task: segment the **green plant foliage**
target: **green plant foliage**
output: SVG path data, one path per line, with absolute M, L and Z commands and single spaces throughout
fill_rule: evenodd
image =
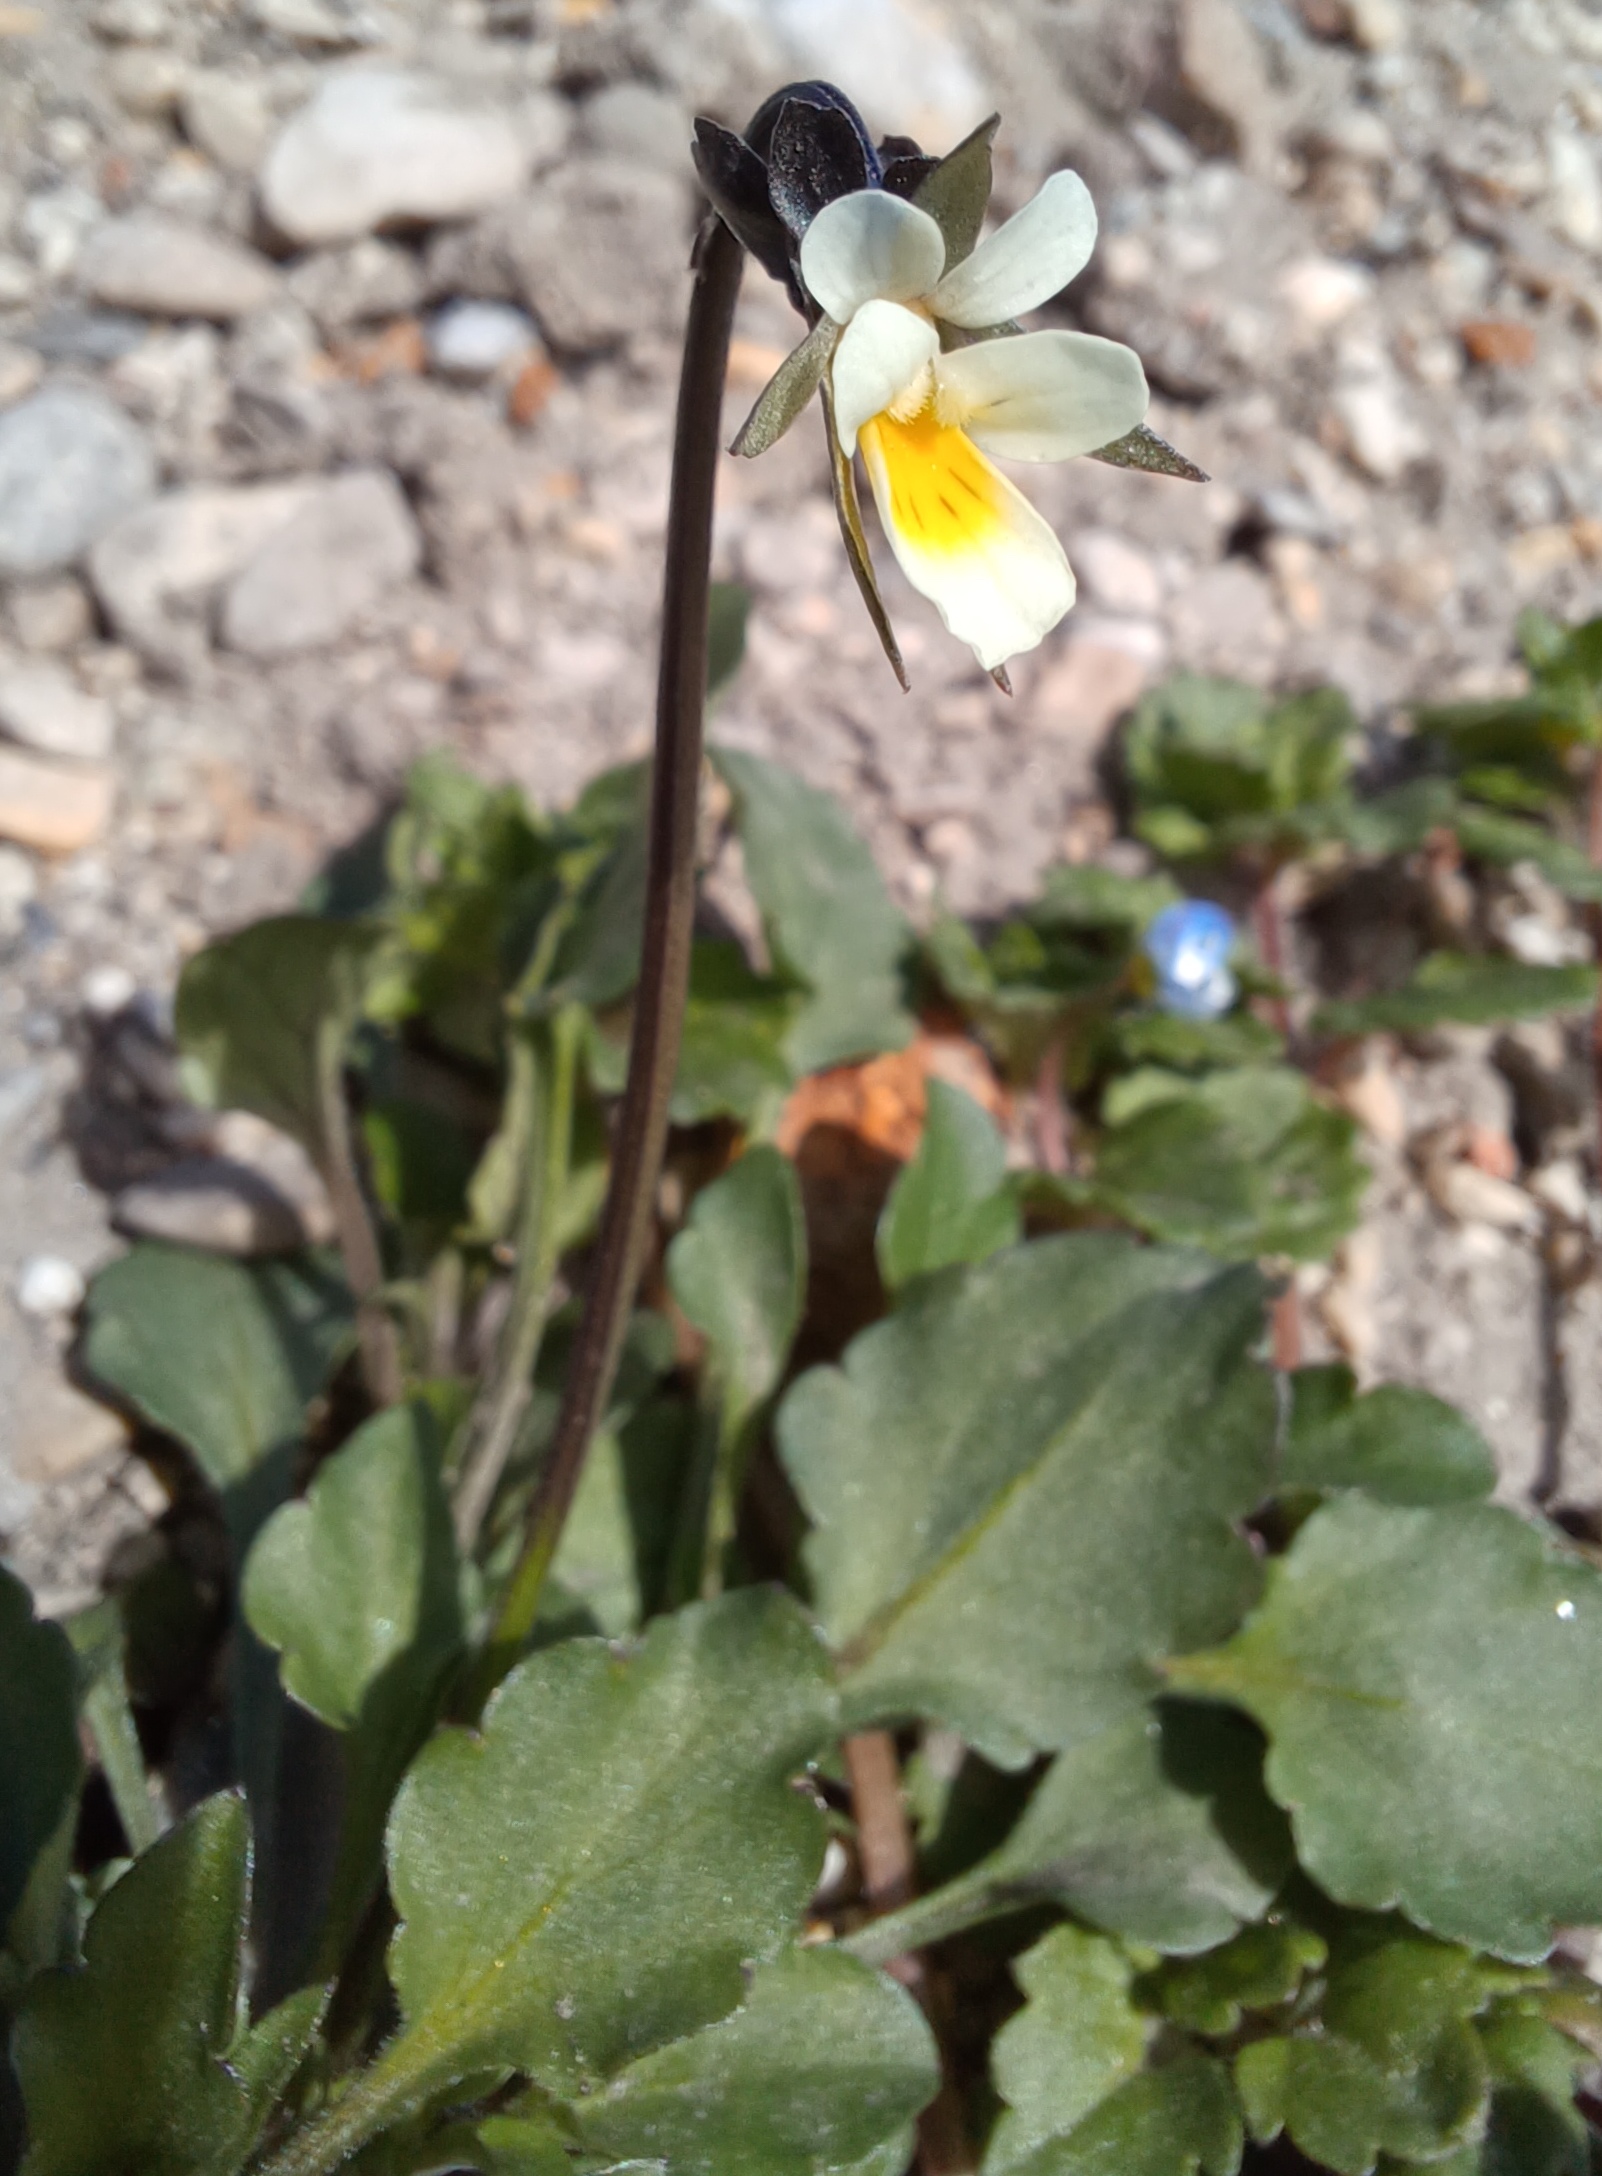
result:
M 733 795 L 749 881 L 758 902 L 773 958 L 811 994 L 785 1037 L 789 1063 L 798 1074 L 904 1046 L 914 1026 L 903 1004 L 900 967 L 910 936 L 903 918 L 890 899 L 871 854 L 850 827 L 837 803 L 795 777 L 745 752 L 717 747 L 711 759 Z
M 1291 1811 L 1300 1863 L 1337 1900 L 1373 1910 L 1398 1906 L 1434 1933 L 1521 1960 L 1545 1955 L 1554 1923 L 1584 1923 L 1602 1912 L 1602 1794 L 1576 1782 L 1602 1763 L 1590 1698 L 1602 1635 L 1602 1575 L 1512 1514 L 1481 1504 L 1405 1510 L 1351 1495 L 1326 1504 L 1302 1527 L 1285 1558 L 1271 1567 L 1266 1599 L 1242 1632 L 1215 1653 L 1170 1662 L 1167 1675 L 1177 1687 L 1240 1702 L 1263 1724 L 1272 1745 L 1265 1775 L 1272 1794 Z
M 155 1243 L 144 1243 L 97 1274 L 89 1290 L 84 1358 L 89 1375 L 151 1424 L 174 1436 L 193 1454 L 205 1478 L 226 1497 L 244 1491 L 267 1462 L 280 1466 L 304 1433 L 307 1404 L 322 1390 L 352 1331 L 349 1294 L 336 1270 L 316 1259 L 248 1264 Z
M 806 1280 L 806 1235 L 799 1188 L 793 1165 L 773 1147 L 759 1146 L 748 1151 L 723 1178 L 697 1196 L 688 1221 L 669 1251 L 668 1272 L 674 1295 L 688 1319 L 708 1340 L 711 1362 L 734 1428 L 739 1428 L 778 1387 L 800 1319 Z
M 755 1972 L 745 2005 L 719 2022 L 643 2057 L 617 2074 L 605 2092 L 575 2105 L 577 2141 L 600 2164 L 655 2164 L 669 2176 L 817 2176 L 853 2169 L 878 2147 L 895 2142 L 939 2086 L 938 2058 L 932 2037 L 915 2003 L 895 1982 L 837 1951 L 791 1949 Z
M 325 1099 L 328 1076 L 358 1018 L 379 932 L 363 925 L 294 914 L 257 923 L 196 953 L 183 969 L 176 1002 L 176 1032 L 183 1057 L 186 1085 L 196 1100 L 215 1108 L 247 1108 L 300 1139 L 315 1158 L 325 1149 Z
M 243 2165 L 267 2109 L 304 2057 L 323 2005 L 320 1991 L 302 1995 L 248 2031 L 238 2015 L 240 1957 L 249 1887 L 249 1836 L 244 1804 L 236 1794 L 210 1799 L 137 1862 L 100 1903 L 87 1929 L 83 1967 L 49 1973 L 34 1982 L 21 2005 L 12 2045 L 33 2138 L 24 2176 L 103 2176 L 110 2169 L 162 2171 L 162 2176 L 230 2176 Z
M 1356 1036 L 1383 1030 L 1409 1034 L 1447 1023 L 1483 1024 L 1582 1009 L 1595 1003 L 1598 987 L 1598 970 L 1587 966 L 1537 967 L 1504 958 L 1439 953 L 1426 957 L 1403 989 L 1383 995 L 1322 1006 L 1314 1017 L 1314 1032 L 1329 1037 Z
M 879 1958 L 1026 1906 L 1052 1901 L 1110 1934 L 1181 1955 L 1208 1949 L 1266 1911 L 1294 1861 L 1285 1817 L 1263 1792 L 1261 1740 L 1241 1718 L 1180 1702 L 1166 1702 L 1121 1721 L 1058 1756 L 1004 1843 L 963 1876 L 852 1938 L 857 1953 Z
M 1476 2176 L 1586 2176 L 1591 2164 L 1586 2123 L 1573 2102 L 1577 2074 L 1587 2061 L 1582 2050 L 1539 2017 L 1521 2014 L 1511 2003 L 1480 2025 L 1480 2038 L 1490 2067 L 1492 2086 L 1490 2119 L 1484 2141 L 1472 2151 L 1469 2164 Z
M 943 158 L 917 187 L 913 201 L 938 222 L 946 244 L 946 269 L 951 269 L 971 255 L 979 239 L 993 189 L 993 144 L 1001 119 L 993 115 Z
M 1352 1120 L 1316 1101 L 1302 1076 L 1286 1066 L 1252 1066 L 1219 1071 L 1196 1081 L 1130 1076 L 1098 1153 L 1091 1198 L 1156 1238 L 1205 1247 L 1227 1259 L 1250 1259 L 1269 1252 L 1309 1260 L 1325 1254 L 1356 1225 L 1367 1181 Z
M 1014 2166 L 1018 2176 L 1237 2176 L 1243 2143 L 1240 2109 L 1224 2066 L 1200 2056 L 1186 2055 L 1159 2068 L 1146 2070 L 1122 2084 L 1064 2136 L 1048 2141 Z
M 1455 1409 L 1426 1392 L 1400 1385 L 1384 1385 L 1360 1396 L 1351 1369 L 1338 1365 L 1299 1369 L 1291 1379 L 1292 1405 L 1279 1466 L 1279 1487 L 1328 1491 L 1356 1488 L 1381 1501 L 1407 1505 L 1430 1505 L 1482 1499 L 1493 1493 L 1497 1478 L 1494 1457 L 1477 1428 Z
M 916 1153 L 895 1182 L 878 1231 L 878 1261 L 886 1286 L 894 1292 L 913 1279 L 954 1265 L 977 1263 L 1018 1240 L 1021 1224 L 1016 1188 L 1008 1184 L 1006 1145 L 990 1116 L 967 1093 L 931 1078 L 924 1131 Z
M 35 1621 L 29 1589 L 0 1565 L 0 1937 L 23 1899 L 35 1864 L 76 1801 L 81 1764 L 77 1733 L 75 1668 L 71 1647 L 58 1625 Z
M 423 1752 L 398 1798 L 389 1833 L 391 1884 L 402 1923 L 389 1960 L 406 2021 L 396 2040 L 315 2133 L 352 2148 L 466 2077 L 518 2069 L 560 2095 L 595 2086 L 631 2060 L 729 2014 L 742 1998 L 741 1964 L 777 1954 L 807 1899 L 823 1856 L 822 1820 L 788 1780 L 826 1742 L 835 1721 L 825 1658 L 795 1605 L 755 1589 L 657 1622 L 627 1659 L 597 1641 L 567 1641 L 520 1664 L 493 1699 L 479 1733 L 447 1732 Z
M 1084 2117 L 1143 2066 L 1149 2024 L 1132 2001 L 1133 1965 L 1119 1945 L 1070 1925 L 1054 1930 L 1016 1961 L 1013 1972 L 1027 2000 L 1026 2007 L 997 2034 L 992 2051 L 993 2080 L 1006 2107 L 993 2132 L 983 2161 L 985 2176 L 1002 2176 L 1050 2139 L 1069 2134 Z
M 1246 848 L 1277 855 L 1341 833 L 1350 801 L 1350 746 L 1355 722 L 1345 698 L 1329 688 L 1275 702 L 1241 683 L 1181 673 L 1142 700 L 1125 740 L 1125 758 L 1137 805 L 1137 830 L 1161 853 L 1179 859 L 1217 856 Z
M 77 1660 L 82 1723 L 89 1736 L 131 1851 L 137 1855 L 156 1841 L 161 1829 L 148 1787 L 145 1764 L 129 1702 L 124 1662 L 124 1636 L 121 1612 L 109 1599 L 77 1613 L 66 1627 Z
M 853 1724 L 917 1712 L 941 1718 L 1001 1765 L 1017 1765 L 1034 1750 L 1072 1744 L 1141 1710 L 1159 1657 L 1207 1641 L 1207 1625 L 1232 1625 L 1256 1592 L 1257 1569 L 1232 1523 L 1261 1497 L 1273 1429 L 1269 1385 L 1242 1361 L 1261 1324 L 1262 1289 L 1256 1275 L 1098 1235 L 1070 1235 L 1002 1255 L 975 1270 L 949 1272 L 910 1291 L 894 1317 L 857 1338 L 842 1367 L 816 1370 L 791 1389 L 779 1414 L 780 1454 L 814 1527 L 806 1552 L 821 1618 L 846 1667 L 846 1707 Z
M 456 1562 L 448 1509 L 438 1478 L 438 1452 L 432 1420 L 423 1407 L 411 1406 L 377 1416 L 320 1468 L 305 1499 L 280 1508 L 260 1534 L 246 1564 L 243 1601 L 248 1622 L 265 1644 L 280 1652 L 285 1690 L 331 1726 L 345 1732 L 359 1725 L 376 1691 L 403 1711 L 425 1704 L 428 1690 L 459 1645 L 461 1632 Z
M 1200 1956 L 1168 1962 L 1149 1985 L 1165 2017 L 1191 2031 L 1214 2038 L 1230 2036 L 1239 2030 L 1244 2012 L 1278 2009 L 1295 1998 L 1307 1974 L 1324 1966 L 1329 1950 L 1319 1934 L 1279 1917 L 1247 1928 L 1222 1945 Z
M 714 702 L 733 680 L 743 662 L 751 600 L 749 592 L 736 583 L 714 583 L 710 594 L 708 641 L 708 703 Z

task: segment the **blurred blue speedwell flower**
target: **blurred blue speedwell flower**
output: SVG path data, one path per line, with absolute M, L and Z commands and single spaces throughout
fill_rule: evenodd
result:
M 1166 909 L 1148 926 L 1142 947 L 1157 976 L 1156 1001 L 1165 1010 L 1184 1019 L 1211 1020 L 1227 1012 L 1236 999 L 1238 985 L 1228 963 L 1236 941 L 1236 926 L 1227 911 L 1206 900 L 1185 900 Z

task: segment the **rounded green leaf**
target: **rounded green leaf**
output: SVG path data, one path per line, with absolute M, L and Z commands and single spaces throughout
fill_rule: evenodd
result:
M 737 1426 L 779 1385 L 801 1315 L 806 1280 L 806 1233 L 799 1186 L 792 1163 L 775 1148 L 759 1145 L 742 1156 L 723 1177 L 697 1195 L 687 1224 L 669 1249 L 667 1274 L 684 1315 L 709 1339 L 713 1363 Z
M 1021 1231 L 1017 1196 L 1007 1183 L 1007 1147 L 992 1119 L 971 1096 L 941 1081 L 930 1079 L 926 1123 L 916 1154 L 896 1179 L 879 1227 L 877 1246 L 880 1269 L 886 1285 L 894 1291 L 914 1278 L 957 1264 L 977 1263 L 1017 1241 Z
M 1017 1766 L 1035 1750 L 1071 1745 L 1145 1709 L 1159 1656 L 1208 1641 L 1250 1606 L 1260 1575 L 1234 1523 L 1260 1501 L 1267 1478 L 1273 1422 L 1271 1386 L 1242 1356 L 1262 1327 L 1262 1287 L 1255 1274 L 1101 1235 L 1070 1235 L 1010 1251 L 977 1268 L 919 1282 L 892 1318 L 856 1339 L 841 1368 L 816 1369 L 790 1390 L 779 1415 L 780 1453 L 815 1528 L 806 1546 L 816 1602 L 830 1640 L 847 1662 L 846 1703 L 853 1724 L 915 1713 L 939 1717 L 1000 1765 Z
M 1394 1509 L 1349 1495 L 1318 1510 L 1271 1572 L 1266 1599 L 1242 1632 L 1218 1651 L 1170 1662 L 1167 1675 L 1178 1687 L 1238 1702 L 1269 1732 L 1268 1789 L 1291 1814 L 1301 1864 L 1339 1901 L 1371 1909 L 1399 1908 L 1432 1932 L 1511 1958 L 1535 1960 L 1548 1950 L 1554 1925 L 1602 1919 L 1602 1724 L 1594 1693 L 1602 1668 L 1602 1575 L 1531 1525 L 1493 1506 Z
M 1497 1477 L 1494 1456 L 1475 1426 L 1452 1406 L 1422 1390 L 1389 1383 L 1359 1397 L 1351 1370 L 1337 1365 L 1301 1369 L 1291 1377 L 1292 1409 L 1280 1463 L 1277 1487 L 1328 1491 L 1355 1488 L 1379 1500 L 1398 1504 L 1427 1505 L 1484 1499 L 1492 1493 Z
M 656 2163 L 673 2176 L 814 2176 L 851 2167 L 904 2129 L 939 2088 L 939 2064 L 933 2038 L 915 2002 L 894 1981 L 837 1951 L 792 1949 L 755 1973 L 747 2003 L 728 2017 L 629 2066 L 601 2094 L 576 2104 L 579 2138 L 589 2153 L 621 2163 Z
M 992 2051 L 993 2081 L 1007 2108 L 994 2129 L 984 2160 L 984 2176 L 1003 2176 L 1047 2140 L 1069 2133 L 1105 2098 L 1142 2067 L 1148 2024 L 1130 1998 L 1133 1968 L 1127 1955 L 1117 1944 L 1069 1925 L 1055 1930 L 1017 1960 L 1012 1970 L 1027 1998 L 1026 2006 L 997 2034 Z
M 1243 2145 L 1240 2109 L 1223 2065 L 1189 2054 L 1158 2069 L 1144 2071 L 1118 2088 L 1066 2136 L 1047 2142 L 1017 2166 L 1011 2176 L 1236 2176 Z

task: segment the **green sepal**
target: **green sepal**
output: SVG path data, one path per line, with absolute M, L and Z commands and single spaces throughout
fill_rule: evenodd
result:
M 1142 471 L 1199 483 L 1210 482 L 1210 475 L 1141 423 L 1123 437 L 1092 453 L 1087 457 L 1111 466 Z
M 972 254 L 980 235 L 993 188 L 993 143 L 1001 121 L 997 113 L 981 124 L 936 166 L 916 190 L 911 202 L 936 220 L 946 241 L 945 269 L 949 271 Z
M 851 458 L 845 452 L 839 438 L 830 379 L 827 371 L 820 380 L 831 466 L 832 485 L 836 512 L 852 572 L 884 652 L 904 693 L 911 685 L 877 582 L 861 516 Z
M 765 453 L 785 435 L 820 388 L 841 335 L 841 327 L 825 317 L 791 353 L 770 380 L 730 446 L 731 453 L 750 459 Z

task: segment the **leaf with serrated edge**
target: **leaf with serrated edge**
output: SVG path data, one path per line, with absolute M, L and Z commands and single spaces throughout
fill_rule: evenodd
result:
M 1132 1963 L 1118 1944 L 1067 1925 L 1053 1931 L 1016 1961 L 1013 1970 L 1028 2003 L 996 2036 L 991 2054 L 996 2090 L 1007 2105 L 992 2134 L 983 2165 L 984 2176 L 1002 2176 L 1049 2139 L 1069 2133 L 1116 2088 L 1142 2067 L 1148 2024 L 1131 2000 Z
M 1109 1933 L 1177 1955 L 1206 1951 L 1267 1910 L 1293 1864 L 1288 1826 L 1261 1786 L 1261 1740 L 1245 1720 L 1192 1703 L 1163 1702 L 1060 1754 L 1003 1844 L 971 1870 L 899 1912 L 873 1922 L 850 1940 L 854 1952 L 880 1961 L 995 1917 L 1052 1901 Z
M 993 115 L 976 129 L 937 165 L 918 187 L 911 201 L 938 222 L 946 244 L 945 269 L 950 270 L 968 258 L 978 243 L 993 189 L 993 142 L 1000 125 L 1000 115 Z
M 823 404 L 835 508 L 850 567 L 864 604 L 887 659 L 904 693 L 910 685 L 894 630 L 880 594 L 860 510 L 852 461 L 841 445 L 836 421 L 830 375 L 825 371 L 819 386 Z
M 893 1981 L 835 1950 L 791 1950 L 756 1972 L 745 2006 L 699 2033 L 647 2056 L 620 2073 L 605 2090 L 575 2105 L 579 2143 L 597 2158 L 618 2162 L 662 2162 L 673 2176 L 814 2176 L 849 2168 L 901 2132 L 938 2089 L 939 2069 L 933 2039 L 915 2002 Z
M 227 2063 L 236 2029 L 241 1950 L 249 1886 L 249 1834 L 243 1799 L 230 1793 L 208 1800 L 124 1874 L 96 1909 L 86 1933 L 84 1967 L 48 1973 L 33 1983 L 20 2006 L 13 2051 L 28 2110 L 31 2140 L 24 2176 L 104 2176 L 107 2169 L 159 2169 L 164 2176 L 233 2176 L 254 2141 L 264 2089 L 297 2063 L 315 2026 L 321 1996 L 301 1998 L 295 2012 L 262 2021 L 268 2039 L 251 2046 L 243 2077 Z
M 768 1590 L 747 1590 L 657 1621 L 627 1656 L 598 1641 L 571 1640 L 526 1659 L 496 1692 L 478 1732 L 446 1731 L 420 1755 L 398 1798 L 389 1831 L 391 1885 L 402 1924 L 390 1956 L 405 2023 L 398 2037 L 312 2133 L 320 2149 L 349 2151 L 469 2074 L 515 2069 L 562 2095 L 591 2087 L 625 2063 L 730 2013 L 743 1996 L 742 1964 L 777 1954 L 810 1896 L 824 1853 L 821 1814 L 790 1780 L 837 1727 L 826 1657 L 795 1603 Z
M 75 1666 L 68 1640 L 58 1625 L 34 1619 L 31 1592 L 23 1582 L 0 1565 L 0 1938 L 24 1897 L 33 1867 L 75 1800 L 82 1765 L 77 1732 Z
M 1332 1003 L 1321 1007 L 1314 1017 L 1313 1031 L 1320 1036 L 1351 1037 L 1378 1031 L 1415 1032 L 1448 1022 L 1484 1024 L 1587 1008 L 1596 1003 L 1598 972 L 1589 966 L 1540 967 L 1502 958 L 1434 954 L 1426 958 L 1403 989 L 1362 999 Z
M 819 1613 L 846 1665 L 845 1702 L 853 1726 L 910 1713 L 940 1718 L 1001 1766 L 1018 1766 L 1035 1751 L 1074 1744 L 1144 1709 L 1158 1656 L 1207 1641 L 1206 1625 L 1232 1625 L 1257 1592 L 1259 1572 L 1234 1523 L 1262 1499 L 1273 1427 L 1271 1386 L 1242 1356 L 1261 1329 L 1263 1292 L 1256 1273 L 1099 1234 L 1073 1234 L 1013 1250 L 970 1272 L 947 1272 L 912 1288 L 893 1317 L 857 1338 L 841 1367 L 816 1369 L 791 1389 L 778 1416 L 781 1457 L 814 1526 L 806 1551 Z
M 916 1154 L 896 1180 L 878 1230 L 877 1252 L 884 1283 L 894 1291 L 912 1279 L 959 1263 L 978 1263 L 1020 1237 L 1020 1214 L 1016 1194 L 1007 1184 L 1007 1147 L 992 1119 L 972 1097 L 942 1081 L 930 1079 L 925 1127 Z
M 916 1025 L 904 1004 L 900 964 L 911 934 L 868 849 L 837 802 L 782 767 L 721 745 L 710 750 L 711 761 L 735 796 L 735 822 L 744 850 L 747 873 L 776 963 L 811 990 L 810 1002 L 800 1008 L 785 1039 L 786 1056 L 797 1075 L 906 1046 Z
M 1196 1957 L 1168 1963 L 1150 1989 L 1165 2016 L 1187 2030 L 1220 2038 L 1238 2031 L 1244 2011 L 1279 2008 L 1295 1996 L 1306 1974 L 1324 1965 L 1328 1946 L 1320 1936 L 1292 1922 L 1277 1919 L 1245 1928 L 1229 1942 Z
M 1479 1431 L 1455 1408 L 1419 1389 L 1388 1383 L 1359 1397 L 1353 1371 L 1340 1365 L 1303 1368 L 1291 1376 L 1292 1405 L 1276 1486 L 1281 1489 L 1359 1489 L 1378 1500 L 1401 1504 L 1426 1505 L 1483 1499 L 1492 1493 L 1497 1479 L 1494 1457 Z
M 1199 483 L 1210 481 L 1208 474 L 1171 446 L 1147 426 L 1142 423 L 1120 439 L 1092 453 L 1089 457 L 1112 466 L 1133 469 Z
M 801 1314 L 806 1276 L 806 1232 L 795 1166 L 774 1147 L 756 1146 L 695 1200 L 688 1222 L 669 1247 L 668 1274 L 675 1298 L 691 1323 L 707 1337 L 735 1428 L 779 1385 Z
M 753 458 L 765 453 L 786 434 L 817 392 L 831 361 L 842 329 L 825 317 L 786 359 L 765 388 L 728 450 L 734 455 Z
M 1187 1656 L 1167 1665 L 1176 1687 L 1244 1705 L 1269 1732 L 1268 1789 L 1291 1812 L 1300 1863 L 1338 1901 L 1371 1909 L 1399 1908 L 1434 1933 L 1519 1960 L 1544 1956 L 1555 1923 L 1591 1924 L 1602 1917 L 1602 1729 L 1591 1694 L 1602 1667 L 1602 1574 L 1511 1513 L 1482 1505 L 1400 1510 L 1350 1495 L 1320 1508 L 1271 1570 L 1266 1598 L 1241 1633 L 1211 1654 Z
M 1146 2070 L 1120 2086 L 1065 2137 L 1048 2141 L 1009 2172 L 1009 2176 L 1236 2176 L 1243 2145 L 1240 2112 L 1226 2072 L 1220 2064 L 1195 2055 L 1185 2055 L 1159 2069 Z

